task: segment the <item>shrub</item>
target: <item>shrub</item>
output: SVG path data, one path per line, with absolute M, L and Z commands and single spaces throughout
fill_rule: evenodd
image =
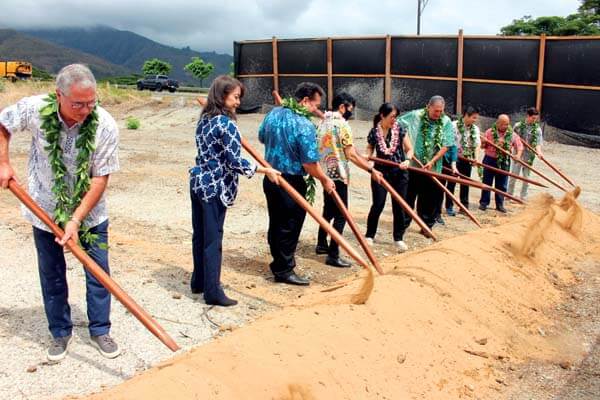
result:
M 133 117 L 128 117 L 126 120 L 126 125 L 127 129 L 133 130 L 137 130 L 140 126 L 140 122 L 137 118 Z

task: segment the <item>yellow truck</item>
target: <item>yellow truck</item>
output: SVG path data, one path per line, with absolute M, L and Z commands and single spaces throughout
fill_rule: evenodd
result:
M 31 63 L 22 61 L 4 61 L 0 60 L 0 78 L 6 78 L 15 81 L 18 79 L 27 79 L 31 77 L 32 73 L 32 67 Z

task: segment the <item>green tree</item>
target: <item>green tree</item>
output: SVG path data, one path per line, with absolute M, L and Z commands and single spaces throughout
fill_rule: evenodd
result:
M 228 75 L 232 77 L 235 77 L 235 66 L 234 62 L 231 62 L 229 66 L 229 70 Z
M 559 36 L 580 35 L 584 36 L 595 35 L 600 35 L 600 0 L 580 0 L 580 6 L 577 13 L 565 17 L 555 16 L 544 16 L 533 19 L 530 15 L 522 18 L 513 20 L 511 24 L 501 28 L 501 35 L 539 35 L 544 34 L 554 36 Z
M 600 0 L 582 0 L 581 5 L 578 9 L 579 13 L 585 14 L 596 15 L 596 16 L 600 15 Z
M 184 66 L 184 70 L 188 72 L 196 79 L 200 80 L 200 86 L 203 86 L 203 80 L 211 74 L 214 69 L 214 65 L 211 63 L 207 63 L 203 61 L 200 57 L 193 57 L 191 62 Z
M 530 16 L 525 16 L 520 19 L 515 19 L 511 24 L 501 28 L 501 34 L 509 36 L 539 35 L 544 34 L 551 36 L 584 35 L 600 35 L 600 16 L 577 13 L 566 17 L 554 16 L 547 16 L 539 17 L 534 19 Z
M 168 75 L 172 69 L 172 65 L 165 61 L 161 60 L 157 58 L 153 58 L 155 59 L 146 60 L 143 65 L 142 70 L 145 75 Z

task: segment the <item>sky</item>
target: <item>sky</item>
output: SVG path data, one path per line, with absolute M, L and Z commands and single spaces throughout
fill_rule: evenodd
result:
M 0 28 L 26 29 L 33 28 L 109 26 L 118 29 L 131 31 L 161 43 L 179 48 L 187 46 L 199 51 L 214 51 L 232 54 L 233 41 L 270 38 L 274 36 L 281 38 L 329 37 L 355 35 L 411 35 L 416 33 L 417 0 L 334 0 L 328 1 L 302 0 L 246 0 L 242 1 L 216 0 L 147 0 L 143 2 L 127 0 L 54 0 L 2 0 L 2 11 L 0 15 Z M 455 0 L 429 0 L 422 15 L 421 34 L 456 34 L 461 27 L 465 34 L 497 34 L 500 28 L 525 15 L 536 17 L 551 15 L 565 16 L 576 12 L 579 0 L 499 0 L 489 1 Z

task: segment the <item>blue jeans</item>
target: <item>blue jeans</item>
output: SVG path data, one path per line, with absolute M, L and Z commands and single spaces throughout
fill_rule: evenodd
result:
M 191 289 L 203 289 L 205 301 L 213 301 L 222 297 L 224 293 L 220 283 L 222 255 L 223 227 L 227 209 L 217 195 L 208 201 L 203 201 L 199 195 L 190 190 L 193 228 L 192 242 L 193 262 L 194 266 L 191 281 Z
M 63 248 L 55 242 L 55 237 L 52 233 L 33 227 L 33 233 L 38 259 L 39 274 L 45 310 L 51 334 L 54 338 L 72 335 L 71 309 L 68 302 L 68 287 L 66 277 L 66 265 Z M 111 323 L 109 318 L 111 301 L 111 294 L 98 281 L 95 277 L 85 270 L 86 282 L 87 313 L 89 322 L 89 331 L 91 336 L 97 336 L 109 333 Z M 105 272 L 109 274 L 108 251 L 99 248 L 99 244 L 108 242 L 108 220 L 90 229 L 91 233 L 98 234 L 98 240 L 93 246 L 83 245 L 84 249 L 88 254 Z
M 489 186 L 493 184 L 495 188 L 505 192 L 507 191 L 508 176 L 492 171 L 484 167 L 483 178 L 483 183 Z M 491 203 L 490 195 L 490 191 L 486 190 L 482 190 L 480 200 L 480 204 L 487 207 Z M 488 165 L 493 167 L 497 167 L 497 159 L 486 155 L 483 160 L 483 164 Z M 504 201 L 504 196 L 495 192 L 495 200 L 496 208 L 503 207 Z

